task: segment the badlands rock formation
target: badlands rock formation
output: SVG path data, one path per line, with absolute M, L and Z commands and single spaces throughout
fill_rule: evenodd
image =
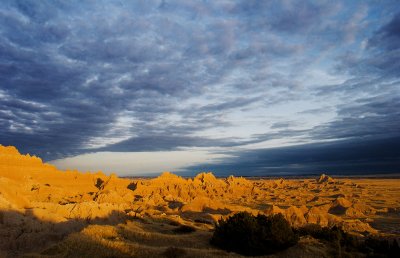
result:
M 211 173 L 200 173 L 196 177 L 187 179 L 167 172 L 154 179 L 125 179 L 112 175 L 108 176 L 102 173 L 83 173 L 76 171 L 59 171 L 56 167 L 42 162 L 40 158 L 20 154 L 15 147 L 5 147 L 0 145 L 0 248 L 4 255 L 13 256 L 31 252 L 48 253 L 64 253 L 67 258 L 76 246 L 74 241 L 81 243 L 89 240 L 102 246 L 106 245 L 112 250 L 124 250 L 117 254 L 138 252 L 138 243 L 148 256 L 160 252 L 147 240 L 152 237 L 162 242 L 161 246 L 180 242 L 168 233 L 174 225 L 186 224 L 198 228 L 196 237 L 188 246 L 197 246 L 197 241 L 204 240 L 204 245 L 200 244 L 197 251 L 200 257 L 209 254 L 208 238 L 215 222 L 236 212 L 245 211 L 255 214 L 271 214 L 282 213 L 295 228 L 310 223 L 315 223 L 324 226 L 340 225 L 346 230 L 356 235 L 377 234 L 399 234 L 400 180 L 336 179 L 323 175 L 317 179 L 291 180 L 250 180 L 240 177 L 217 178 Z

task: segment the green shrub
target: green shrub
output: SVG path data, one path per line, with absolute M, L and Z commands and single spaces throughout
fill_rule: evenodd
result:
M 260 255 L 271 254 L 285 249 L 296 244 L 298 241 L 298 235 L 294 233 L 289 224 L 281 214 L 270 216 L 260 215 L 254 216 L 246 212 L 242 212 L 234 215 L 225 220 L 220 220 L 216 226 L 214 233 L 210 242 L 214 245 L 222 249 L 239 253 L 245 255 Z

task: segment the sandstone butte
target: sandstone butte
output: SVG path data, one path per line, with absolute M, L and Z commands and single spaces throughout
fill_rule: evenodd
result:
M 193 178 L 185 178 L 166 172 L 154 179 L 136 179 L 120 178 L 113 174 L 108 176 L 100 172 L 95 173 L 72 171 L 60 171 L 55 166 L 43 163 L 37 156 L 21 155 L 15 147 L 0 146 L 0 256 L 18 256 L 24 254 L 38 254 L 51 257 L 73 257 L 74 250 L 90 249 L 98 256 L 121 255 L 150 257 L 160 253 L 160 248 L 171 246 L 185 246 L 193 252 L 193 257 L 210 257 L 227 254 L 210 247 L 208 242 L 214 222 L 240 211 L 247 211 L 253 214 L 271 214 L 282 213 L 295 228 L 312 222 L 324 226 L 339 225 L 349 232 L 359 236 L 371 234 L 399 236 L 400 180 L 368 179 L 334 179 L 324 174 L 315 179 L 294 179 L 290 180 L 258 179 L 250 180 L 240 177 L 217 178 L 211 173 L 201 173 Z M 197 229 L 193 236 L 179 236 L 168 234 L 177 225 L 191 225 Z

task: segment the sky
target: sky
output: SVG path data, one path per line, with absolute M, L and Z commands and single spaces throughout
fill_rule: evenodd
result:
M 400 6 L 398 1 L 287 1 L 226 1 L 147 0 L 139 1 L 28 1 L 1 0 L 0 9 L 0 144 L 16 146 L 21 152 L 36 155 L 60 168 L 112 172 L 122 175 L 154 175 L 163 171 L 170 171 L 184 175 L 192 175 L 202 171 L 212 171 L 217 175 L 235 175 L 254 176 L 331 173 L 339 174 L 399 173 L 400 165 Z

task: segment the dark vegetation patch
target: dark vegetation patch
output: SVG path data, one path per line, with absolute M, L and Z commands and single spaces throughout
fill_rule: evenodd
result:
M 95 187 L 99 189 L 99 190 L 103 190 L 104 186 L 104 180 L 100 179 L 102 178 L 97 178 L 95 185 Z
M 193 227 L 186 225 L 182 225 L 178 227 L 174 229 L 173 228 L 173 232 L 179 234 L 186 234 L 191 233 L 196 231 L 197 230 Z
M 327 244 L 332 246 L 334 251 L 336 252 L 331 255 L 339 257 L 351 257 L 358 253 L 362 256 L 379 258 L 380 257 L 385 257 L 392 258 L 399 257 L 400 252 L 400 248 L 396 240 L 382 239 L 376 237 L 358 238 L 345 232 L 340 228 L 336 226 L 330 227 L 322 227 L 316 224 L 308 224 L 296 230 L 300 236 L 304 236 L 308 235 L 314 238 L 321 240 Z
M 212 225 L 213 223 L 212 221 L 202 218 L 198 218 L 194 219 L 195 224 L 196 223 L 203 224 L 207 224 Z
M 178 222 L 174 220 L 171 220 L 169 223 L 169 225 L 175 226 L 179 226 L 182 225 Z
M 181 202 L 175 201 L 171 201 L 169 202 L 168 203 L 168 207 L 171 209 L 180 209 L 183 205 L 183 203 Z
M 131 182 L 127 187 L 129 190 L 134 191 L 137 189 L 137 182 Z
M 187 251 L 184 249 L 176 247 L 168 247 L 163 253 L 164 256 L 168 258 L 174 258 L 183 257 L 187 255 Z
M 343 229 L 337 226 L 329 227 L 322 227 L 316 224 L 309 224 L 297 229 L 291 228 L 289 222 L 280 214 L 270 216 L 260 215 L 254 216 L 246 212 L 242 212 L 234 215 L 225 220 L 223 219 L 218 222 L 211 240 L 211 244 L 224 250 L 241 254 L 255 256 L 276 253 L 296 244 L 300 236 L 310 236 L 321 241 L 332 250 L 331 257 L 362 257 L 391 258 L 400 257 L 400 248 L 396 239 L 388 239 L 371 236 L 365 238 L 357 237 L 343 231 Z
M 281 214 L 269 216 L 261 215 L 254 216 L 246 212 L 242 212 L 234 215 L 225 220 L 223 219 L 218 222 L 211 240 L 211 244 L 227 251 L 232 251 L 244 255 L 260 255 L 271 254 L 285 249 L 296 244 L 298 241 L 298 236 L 292 229 L 290 225 Z

